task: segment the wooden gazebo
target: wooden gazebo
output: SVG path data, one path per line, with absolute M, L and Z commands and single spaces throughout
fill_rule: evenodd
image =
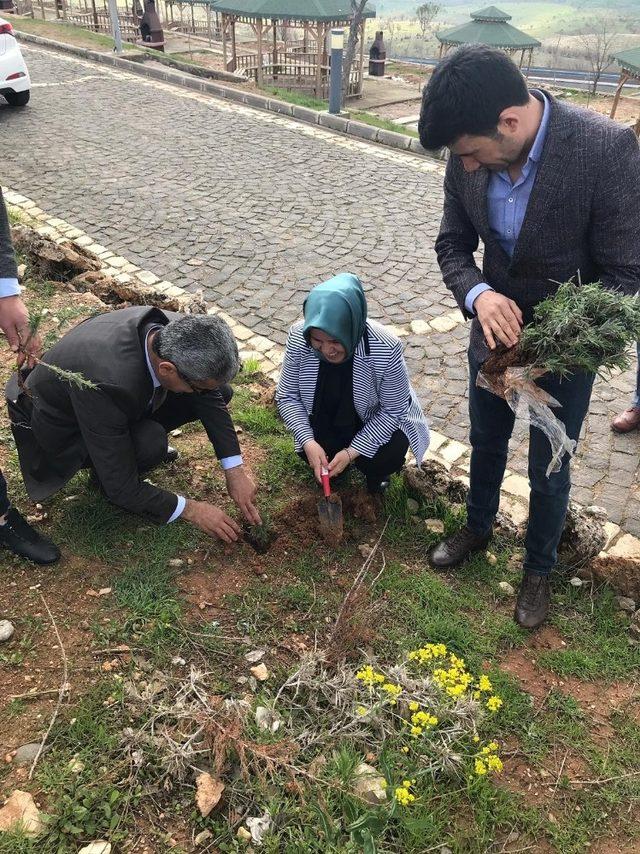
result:
M 214 0 L 214 9 L 221 14 L 221 23 L 224 63 L 227 70 L 241 73 L 253 78 L 259 87 L 268 83 L 288 89 L 298 89 L 312 94 L 321 99 L 328 96 L 330 69 L 328 43 L 331 28 L 338 27 L 345 28 L 345 45 L 352 14 L 350 0 Z M 359 35 L 359 49 L 352 65 L 347 96 L 362 96 L 364 57 L 364 36 L 366 19 L 375 17 L 375 9 L 366 7 Z M 247 24 L 255 34 L 257 45 L 254 51 L 239 52 L 238 48 L 243 46 L 236 39 L 236 24 Z M 278 27 L 284 37 L 278 40 Z
M 620 76 L 613 101 L 610 117 L 614 118 L 624 86 L 628 83 L 636 83 L 640 84 L 640 46 L 625 50 L 613 54 L 612 59 L 616 61 L 620 68 Z M 640 115 L 634 129 L 637 135 L 640 137 Z
M 440 58 L 452 47 L 471 44 L 480 44 L 503 50 L 514 58 L 520 53 L 519 68 L 523 67 L 526 55 L 528 57 L 527 70 L 531 65 L 532 57 L 534 49 L 541 46 L 541 42 L 510 24 L 511 16 L 495 6 L 489 6 L 470 14 L 471 21 L 449 30 L 437 33 L 436 37 L 440 43 Z

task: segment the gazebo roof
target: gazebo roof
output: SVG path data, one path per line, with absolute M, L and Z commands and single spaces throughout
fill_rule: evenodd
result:
M 349 22 L 352 16 L 350 0 L 213 0 L 213 8 L 217 11 L 257 19 L 310 21 L 327 22 Z M 371 5 L 367 5 L 364 12 L 364 18 L 371 18 L 376 16 L 376 11 Z
M 443 32 L 436 33 L 436 37 L 441 43 L 449 45 L 480 44 L 502 49 L 517 50 L 539 47 L 541 42 L 507 23 L 512 17 L 494 6 L 490 6 L 472 13 L 471 14 L 472 21 Z
M 612 55 L 612 58 L 620 65 L 623 70 L 631 73 L 640 78 L 640 46 L 637 47 L 620 51 Z

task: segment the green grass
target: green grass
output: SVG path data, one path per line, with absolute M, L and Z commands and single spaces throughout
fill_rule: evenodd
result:
M 324 111 L 328 109 L 328 101 L 315 98 L 310 95 L 275 87 L 268 87 L 264 90 L 266 94 L 270 94 L 281 100 L 300 106 L 320 111 Z
M 61 21 L 46 21 L 36 18 L 22 17 L 16 20 L 15 29 L 19 32 L 29 33 L 65 43 L 97 49 L 110 50 L 114 49 L 114 42 L 111 37 Z M 138 46 L 124 42 L 123 46 L 124 50 L 136 50 Z

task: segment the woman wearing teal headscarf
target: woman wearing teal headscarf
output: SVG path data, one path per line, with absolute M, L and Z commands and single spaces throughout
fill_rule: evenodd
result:
M 313 288 L 303 305 L 304 321 L 293 326 L 289 334 L 276 400 L 282 419 L 294 435 L 296 451 L 305 456 L 318 481 L 324 466 L 333 478 L 353 463 L 365 475 L 369 492 L 383 491 L 391 473 L 401 469 L 409 446 L 419 464 L 430 443 L 428 427 L 417 397 L 411 385 L 400 341 L 379 323 L 367 319 L 366 299 L 359 278 L 350 274 L 341 274 Z

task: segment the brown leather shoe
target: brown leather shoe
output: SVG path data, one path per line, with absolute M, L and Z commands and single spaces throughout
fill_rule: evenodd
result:
M 632 431 L 640 427 L 640 407 L 632 407 L 627 409 L 613 419 L 611 425 L 611 429 L 615 432 L 624 434 Z
M 550 586 L 548 576 L 541 575 L 536 573 L 525 572 L 518 594 L 515 611 L 515 620 L 522 628 L 534 629 L 543 623 L 548 614 L 550 606 Z
M 481 536 L 471 531 L 468 527 L 464 526 L 458 532 L 444 540 L 431 550 L 428 556 L 429 563 L 435 569 L 444 570 L 452 568 L 460 564 L 473 554 L 486 548 L 491 538 L 491 530 L 488 535 Z

